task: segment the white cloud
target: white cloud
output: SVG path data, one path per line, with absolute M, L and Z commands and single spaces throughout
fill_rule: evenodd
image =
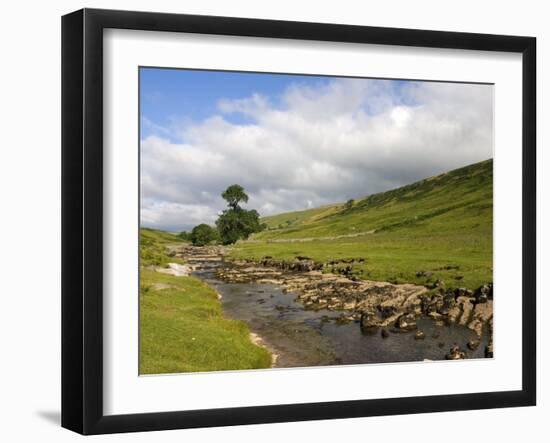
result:
M 249 207 L 257 208 L 262 215 L 316 206 L 363 196 L 402 185 L 441 172 L 492 157 L 492 87 L 483 85 L 447 84 L 426 82 L 408 83 L 397 89 L 391 81 L 344 79 L 337 79 L 315 86 L 290 86 L 276 106 L 267 98 L 257 94 L 237 100 L 220 100 L 218 106 L 220 113 L 200 123 L 184 125 L 180 130 L 182 143 L 173 143 L 159 135 L 142 139 L 142 221 L 144 225 L 172 229 L 186 229 L 201 222 L 211 223 L 225 205 L 219 194 L 230 184 L 240 183 L 250 195 Z M 251 123 L 234 124 L 223 117 L 229 113 L 241 113 L 248 117 Z
M 253 96 L 242 99 L 236 99 L 232 100 L 222 99 L 218 102 L 218 109 L 224 113 L 230 113 L 237 112 L 252 116 L 256 116 L 260 112 L 267 110 L 269 106 L 268 99 L 262 95 L 254 93 Z

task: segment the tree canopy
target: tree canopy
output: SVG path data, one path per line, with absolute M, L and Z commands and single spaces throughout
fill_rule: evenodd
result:
M 239 202 L 248 203 L 248 196 L 245 192 L 243 187 L 237 184 L 235 184 L 230 186 L 221 194 L 222 198 L 223 198 L 227 201 L 230 208 L 235 209 L 239 207 Z
M 218 235 L 215 229 L 210 226 L 206 224 L 199 224 L 193 228 L 190 234 L 189 233 L 189 238 L 194 245 L 199 246 L 203 246 L 217 239 Z
M 189 241 L 190 239 L 190 233 L 186 231 L 183 231 L 176 235 L 179 237 L 179 238 L 185 241 Z
M 216 224 L 221 240 L 223 244 L 230 244 L 234 243 L 240 239 L 246 239 L 252 234 L 262 230 L 259 220 L 259 213 L 255 210 L 246 210 L 240 207 L 239 202 L 248 202 L 248 196 L 245 192 L 242 186 L 236 184 L 230 186 L 221 194 L 228 204 L 228 209 L 224 210 L 216 222 Z

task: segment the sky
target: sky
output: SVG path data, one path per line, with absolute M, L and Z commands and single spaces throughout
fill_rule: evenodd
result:
M 231 184 L 241 184 L 250 197 L 247 208 L 256 210 L 263 216 L 321 206 L 391 189 L 456 168 L 490 158 L 493 154 L 493 87 L 489 85 L 393 80 L 150 68 L 140 68 L 140 119 L 141 225 L 176 232 L 187 230 L 200 223 L 213 224 L 226 205 L 220 194 Z

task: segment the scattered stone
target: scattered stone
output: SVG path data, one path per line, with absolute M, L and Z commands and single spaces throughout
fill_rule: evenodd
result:
M 492 320 L 493 312 L 493 301 L 489 299 L 486 303 L 476 304 L 474 309 L 473 318 L 478 319 L 484 323 L 488 322 Z
M 467 291 L 466 288 L 458 288 L 454 291 L 455 297 L 455 298 L 458 297 L 465 296 Z
M 474 331 L 478 341 L 487 327 L 490 344 L 486 353 L 492 356 L 492 342 L 493 288 L 492 283 L 488 283 L 473 291 L 466 288 L 446 289 L 444 281 L 436 278 L 431 271 L 420 270 L 415 274 L 419 277 L 425 277 L 428 282 L 433 281 L 429 290 L 426 286 L 364 280 L 354 265 L 365 262 L 364 258 L 349 258 L 329 260 L 323 264 L 303 255 L 296 255 L 293 259 L 282 260 L 267 256 L 258 261 L 247 259 L 226 259 L 228 248 L 221 246 L 207 246 L 203 247 L 181 246 L 173 250 L 176 257 L 184 259 L 191 273 L 197 266 L 213 269 L 219 278 L 230 283 L 249 283 L 270 284 L 280 287 L 283 292 L 295 295 L 297 301 L 307 309 L 318 310 L 344 311 L 331 319 L 343 323 L 352 321 L 359 322 L 362 330 L 375 331 L 382 327 L 381 336 L 385 338 L 391 333 L 417 330 L 417 318 L 423 315 L 432 319 L 438 328 L 455 322 Z M 274 295 L 267 292 L 257 303 L 262 303 Z M 458 269 L 457 265 L 447 265 L 442 270 Z M 435 340 L 440 336 L 438 332 L 431 334 Z M 422 336 L 422 330 L 414 336 Z M 262 295 L 263 288 L 257 294 Z
M 404 314 L 399 317 L 397 321 L 395 326 L 400 330 L 403 331 L 409 331 L 413 330 L 417 328 L 416 320 L 414 315 L 409 313 L 410 314 Z
M 189 276 L 192 271 L 193 271 L 193 267 L 176 263 L 168 263 L 168 268 L 156 268 L 157 272 L 171 275 L 179 277 Z
M 278 279 L 274 279 L 262 278 L 264 279 L 259 279 L 257 282 L 260 284 L 267 284 L 276 285 L 280 285 L 284 282 L 283 281 Z
M 472 340 L 470 340 L 467 344 L 467 346 L 470 350 L 474 351 L 478 348 L 480 344 L 480 340 L 474 339 Z
M 459 266 L 457 265 L 448 265 L 438 268 L 438 270 L 458 270 L 459 268 Z
M 465 352 L 461 351 L 459 347 L 459 346 L 456 345 L 452 347 L 451 348 L 448 354 L 444 357 L 448 360 L 455 360 L 464 359 L 466 355 Z
M 426 315 L 434 320 L 441 320 L 443 317 L 443 315 L 435 311 L 432 311 L 430 312 Z
M 367 313 L 363 313 L 360 320 L 360 324 L 362 329 L 373 329 L 378 327 L 379 326 L 378 319 L 374 313 L 370 312 L 365 312 Z
M 462 314 L 459 321 L 459 324 L 464 326 L 468 324 L 472 314 L 474 306 L 473 303 L 474 299 L 464 296 L 458 296 L 457 301 L 461 306 L 462 310 Z
M 483 285 L 476 290 L 474 294 L 474 295 L 476 299 L 476 303 L 485 303 L 489 300 L 493 300 L 493 286 L 492 282 L 487 284 Z
M 442 304 L 440 308 L 438 310 L 439 313 L 443 315 L 448 315 L 452 308 L 453 309 L 456 305 L 456 300 L 454 294 L 449 293 L 442 297 Z
M 452 323 L 455 323 L 460 316 L 462 312 L 460 304 L 456 304 L 448 311 L 447 316 L 448 321 Z
M 441 279 L 437 279 L 435 282 L 430 285 L 430 287 L 431 289 L 442 288 L 444 289 L 445 287 L 445 282 Z
M 380 311 L 382 318 L 386 319 L 396 314 L 396 306 L 387 304 L 382 304 L 378 306 L 378 310 Z
M 477 337 L 481 339 L 483 328 L 483 323 L 478 319 L 474 319 L 468 324 L 468 328 L 473 331 L 474 331 Z
M 357 304 L 357 302 L 355 301 L 350 301 L 352 302 L 344 303 L 343 305 L 343 309 L 346 310 L 354 310 Z
M 433 274 L 432 272 L 428 271 L 418 271 L 416 274 L 417 277 L 424 277 L 428 278 L 432 276 Z
M 423 331 L 419 330 L 418 330 L 415 335 L 415 340 L 424 340 L 425 338 L 425 333 Z

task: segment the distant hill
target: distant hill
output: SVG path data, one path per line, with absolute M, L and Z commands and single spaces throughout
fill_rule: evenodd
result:
M 346 208 L 344 203 L 262 218 L 268 229 L 253 236 L 247 241 L 241 241 L 233 248 L 231 255 L 236 258 L 260 259 L 266 255 L 279 259 L 292 260 L 298 256 L 307 256 L 321 263 L 354 261 L 353 268 L 359 278 L 384 281 L 417 283 L 431 285 L 438 279 L 444 280 L 447 287 L 465 287 L 473 289 L 493 280 L 493 160 L 488 160 L 425 179 L 393 190 L 367 196 L 356 200 L 351 208 Z
M 416 228 L 426 230 L 444 231 L 492 229 L 493 177 L 493 161 L 491 159 L 432 177 L 392 190 L 375 194 L 356 200 L 351 209 L 345 209 L 344 203 L 301 211 L 285 213 L 262 218 L 262 222 L 267 224 L 268 230 L 256 235 L 254 239 L 283 239 L 340 236 L 362 233 Z

